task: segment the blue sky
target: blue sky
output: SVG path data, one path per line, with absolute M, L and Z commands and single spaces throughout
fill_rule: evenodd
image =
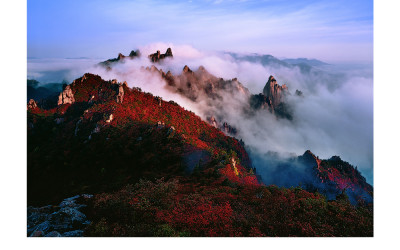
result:
M 138 1 L 117 0 L 111 1 L 96 0 L 74 1 L 28 0 L 27 38 L 28 44 L 28 57 L 91 57 L 104 58 L 115 57 L 118 52 L 128 53 L 132 50 L 144 45 L 159 42 L 178 44 L 187 44 L 199 49 L 210 50 L 221 50 L 239 52 L 250 52 L 270 54 L 279 57 L 307 57 L 330 61 L 348 61 L 371 62 L 373 47 L 373 2 L 369 0 L 335 1 L 314 0 L 292 1 L 283 0 L 249 1 L 222 0 L 163 1 L 156 0 Z

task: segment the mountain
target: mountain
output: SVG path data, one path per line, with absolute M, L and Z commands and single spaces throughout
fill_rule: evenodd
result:
M 282 59 L 281 61 L 294 65 L 299 64 L 305 64 L 311 66 L 320 66 L 329 65 L 326 63 L 316 59 L 298 58 L 296 59 Z
M 216 161 L 218 154 L 230 155 L 242 163 L 237 167 L 245 173 L 251 168 L 251 163 L 241 143 L 235 139 L 227 136 L 201 119 L 191 112 L 185 110 L 173 102 L 166 102 L 148 93 L 144 93 L 137 89 L 129 89 L 126 84 L 103 80 L 97 75 L 86 74 L 65 87 L 60 94 L 58 106 L 49 110 L 43 110 L 38 107 L 28 110 L 28 177 L 28 203 L 52 202 L 77 192 L 108 190 L 113 187 L 119 187 L 139 178 L 154 177 L 158 178 L 179 175 L 192 172 L 196 165 L 202 167 Z
M 355 206 L 351 204 L 345 191 L 330 200 L 320 193 L 298 187 L 286 188 L 274 186 L 265 186 L 254 168 L 243 142 L 227 135 L 192 112 L 186 110 L 172 101 L 167 102 L 158 97 L 114 80 L 103 80 L 100 76 L 87 73 L 62 88 L 57 104 L 50 108 L 45 109 L 31 102 L 27 110 L 28 204 L 41 207 L 29 209 L 30 213 L 29 230 L 30 235 L 61 235 L 60 227 L 72 229 L 59 215 L 68 211 L 85 215 L 79 225 L 80 234 L 87 236 L 372 236 L 373 213 L 371 204 L 361 202 Z M 292 161 L 310 166 L 312 175 L 317 171 L 318 180 L 338 186 L 339 190 L 361 187 L 369 192 L 373 188 L 366 184 L 361 175 L 348 164 L 335 157 L 322 162 L 309 151 Z M 248 93 L 236 80 L 222 80 L 207 74 L 184 67 L 182 75 L 169 77 L 172 81 L 168 85 L 195 98 L 201 93 L 212 98 L 218 98 L 215 89 L 222 89 L 236 93 Z M 187 85 L 188 79 L 190 83 L 213 86 L 210 91 L 193 85 Z M 72 201 L 81 196 L 86 197 L 79 206 Z M 48 209 L 48 204 L 60 204 L 58 209 Z M 276 91 L 271 97 L 269 88 L 266 93 L 270 99 L 276 100 Z M 57 216 L 46 215 L 46 211 L 55 212 Z M 64 208 L 67 203 L 72 203 L 70 210 Z M 68 217 L 68 223 L 73 223 L 74 217 Z M 154 67 L 156 74 L 164 74 Z M 271 77 L 269 83 L 276 89 Z M 89 193 L 95 196 L 82 195 Z
M 117 58 L 107 59 L 109 60 L 104 61 L 99 63 L 99 65 L 106 67 L 109 70 L 111 70 L 112 67 L 115 63 L 122 62 L 126 59 L 133 59 L 136 57 L 140 57 L 141 55 L 140 51 L 139 50 L 133 51 L 135 50 L 132 50 L 129 55 L 130 56 L 126 56 L 121 53 L 118 54 Z
M 341 86 L 343 80 L 339 81 L 337 79 L 346 79 L 346 75 L 342 73 L 333 73 L 327 70 L 325 70 L 323 66 L 326 66 L 330 64 L 314 59 L 301 58 L 293 59 L 279 59 L 271 55 L 249 54 L 241 54 L 229 52 L 224 53 L 233 57 L 233 59 L 240 62 L 246 62 L 257 63 L 262 65 L 270 70 L 278 72 L 287 69 L 291 70 L 293 72 L 299 72 L 303 77 L 307 78 L 306 86 L 311 93 L 315 87 L 315 82 L 322 82 L 319 80 L 323 79 L 322 84 L 325 84 L 327 88 L 331 91 L 333 91 Z
M 365 178 L 361 175 L 359 171 L 347 162 L 343 161 L 339 156 L 334 156 L 327 160 L 323 160 L 313 154 L 311 151 L 307 150 L 303 155 L 298 157 L 285 166 L 283 165 L 279 166 L 274 173 L 276 176 L 283 176 L 281 170 L 297 172 L 298 176 L 295 182 L 289 182 L 284 186 L 293 185 L 298 185 L 300 182 L 304 188 L 312 192 L 318 192 L 325 195 L 329 199 L 335 199 L 339 195 L 346 193 L 352 204 L 357 204 L 357 202 L 365 202 L 372 203 L 373 187 L 367 183 Z M 298 171 L 299 165 L 303 167 L 302 171 Z
M 31 100 L 29 99 L 34 99 L 38 101 L 43 100 L 50 97 L 50 96 L 54 96 L 58 94 L 60 92 L 62 84 L 60 83 L 41 84 L 37 81 L 33 79 L 28 79 L 27 82 L 27 101 Z
M 285 67 L 292 67 L 291 64 L 285 62 L 271 55 L 248 54 L 240 54 L 229 52 L 225 54 L 227 54 L 231 56 L 235 59 L 241 61 L 246 61 L 255 63 L 259 63 L 265 66 L 270 65 L 280 66 Z

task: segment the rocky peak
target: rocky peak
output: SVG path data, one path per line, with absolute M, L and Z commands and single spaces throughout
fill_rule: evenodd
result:
M 299 157 L 300 161 L 306 166 L 309 166 L 314 168 L 318 168 L 321 161 L 320 161 L 318 157 L 309 150 L 307 150 L 303 155 Z
M 138 50 L 136 51 L 132 50 L 129 55 L 129 57 L 134 58 L 132 57 L 140 56 L 140 51 Z
M 263 93 L 266 97 L 270 99 L 271 103 L 274 107 L 277 107 L 280 103 L 284 102 L 284 97 L 288 89 L 286 85 L 287 84 L 285 84 L 281 86 L 277 83 L 276 79 L 271 75 L 268 80 L 263 90 Z
M 172 51 L 171 48 L 168 48 L 165 54 L 166 58 L 168 56 L 173 57 Z
M 192 71 L 186 64 L 183 69 L 183 73 L 192 73 Z
M 75 102 L 75 100 L 74 95 L 70 86 L 71 85 L 65 85 L 62 92 L 60 94 L 58 100 L 58 105 L 65 104 L 71 104 Z
M 125 56 L 121 53 L 119 53 L 117 59 L 120 60 L 125 58 L 127 56 Z

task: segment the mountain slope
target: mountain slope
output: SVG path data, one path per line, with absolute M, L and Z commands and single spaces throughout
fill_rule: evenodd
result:
M 138 89 L 130 89 L 125 85 L 103 80 L 97 75 L 86 74 L 81 78 L 77 79 L 67 88 L 73 96 L 74 102 L 60 105 L 50 110 L 42 110 L 38 108 L 28 111 L 28 203 L 52 201 L 77 192 L 90 192 L 113 189 L 142 178 L 182 175 L 193 170 L 196 165 L 204 166 L 222 157 L 237 157 L 242 163 L 245 172 L 252 167 L 243 145 L 233 138 L 225 135 L 220 131 L 203 121 L 193 113 L 185 110 L 173 102 L 166 102 L 148 93 L 144 93 Z
M 32 102 L 28 109 L 28 205 L 57 204 L 67 197 L 84 193 L 94 194 L 94 198 L 86 203 L 83 211 L 91 223 L 84 231 L 85 236 L 372 236 L 373 213 L 371 204 L 352 205 L 345 196 L 338 196 L 336 200 L 329 201 L 323 195 L 306 191 L 301 188 L 279 188 L 275 186 L 265 186 L 260 183 L 242 142 L 230 137 L 172 101 L 166 102 L 158 97 L 114 80 L 106 81 L 94 74 L 86 74 L 63 88 L 58 99 L 59 105 L 47 110 L 42 109 Z M 33 235 L 41 235 L 33 229 Z

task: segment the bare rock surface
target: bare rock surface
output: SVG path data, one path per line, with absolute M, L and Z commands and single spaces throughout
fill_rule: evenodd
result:
M 70 86 L 71 85 L 66 85 L 63 90 L 60 94 L 58 100 L 58 105 L 67 104 L 71 104 L 75 102 L 75 100 L 74 95 Z

